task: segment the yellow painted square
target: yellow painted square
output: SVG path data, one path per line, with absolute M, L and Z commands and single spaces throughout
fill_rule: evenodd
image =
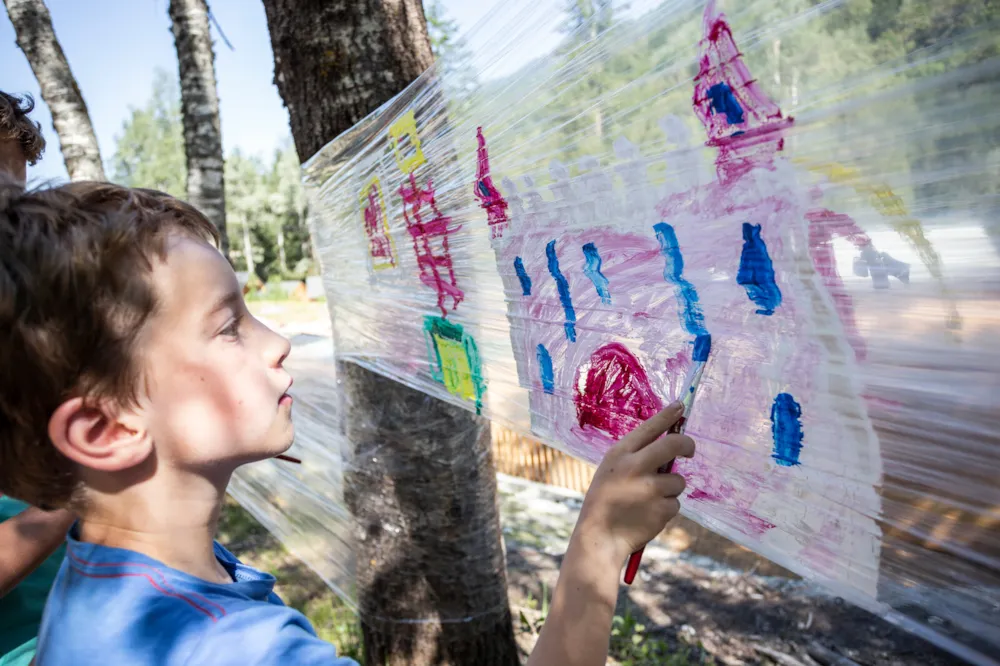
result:
M 397 165 L 404 174 L 410 174 L 419 166 L 425 163 L 425 158 L 423 153 L 413 110 L 410 110 L 389 127 L 388 133 L 390 137 Z M 410 154 L 406 154 L 403 144 L 407 138 L 411 148 Z
M 441 362 L 441 367 L 443 382 L 447 390 L 452 394 L 467 400 L 476 400 L 477 396 L 468 359 L 465 348 L 460 342 L 436 336 L 433 336 Z

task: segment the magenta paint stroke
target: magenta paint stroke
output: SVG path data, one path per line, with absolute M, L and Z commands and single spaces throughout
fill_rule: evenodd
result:
M 576 405 L 577 421 L 581 429 L 596 428 L 616 440 L 621 438 L 662 409 L 662 402 L 653 390 L 646 371 L 636 357 L 621 343 L 610 343 L 599 348 L 590 356 L 589 363 L 579 368 L 574 399 Z
M 374 260 L 379 260 L 383 263 L 387 262 L 392 267 L 396 267 L 396 260 L 391 241 L 385 230 L 386 226 L 385 213 L 382 203 L 382 199 L 377 182 L 373 182 L 368 185 L 368 190 L 366 194 L 367 204 L 363 211 L 364 229 L 369 242 L 369 254 Z
M 458 286 L 450 250 L 449 235 L 460 229 L 461 225 L 453 224 L 450 217 L 443 215 L 437 206 L 432 182 L 428 180 L 425 188 L 418 185 L 415 176 L 411 172 L 408 185 L 404 183 L 399 190 L 403 205 L 403 213 L 407 229 L 411 237 L 422 283 L 437 291 L 437 306 L 445 318 L 449 311 L 455 310 L 464 298 L 464 293 Z M 450 309 L 445 303 L 450 297 L 451 301 Z
M 730 180 L 744 175 L 763 159 L 771 157 L 784 147 L 784 139 L 780 132 L 791 126 L 794 119 L 784 117 L 780 109 L 761 89 L 747 68 L 733 37 L 730 27 L 722 14 L 716 12 L 714 0 L 709 0 L 704 15 L 699 70 L 695 77 L 693 103 L 695 114 L 706 128 L 709 146 L 717 147 L 719 151 L 718 167 L 721 180 Z
M 477 130 L 477 172 L 474 190 L 474 194 L 481 202 L 481 206 L 487 213 L 487 219 L 492 239 L 497 239 L 502 237 L 509 224 L 508 205 L 498 188 L 494 185 L 490 172 L 489 158 L 486 141 L 481 126 Z
M 864 361 L 867 356 L 867 346 L 858 329 L 852 300 L 837 269 L 832 243 L 833 237 L 840 237 L 850 241 L 859 252 L 872 247 L 872 241 L 850 216 L 825 209 L 814 209 L 806 212 L 806 218 L 809 222 L 809 244 L 810 254 L 813 264 L 822 277 L 825 286 L 831 295 L 851 345 L 858 361 Z

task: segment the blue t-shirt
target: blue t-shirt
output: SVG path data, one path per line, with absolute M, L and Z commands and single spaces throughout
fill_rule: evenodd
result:
M 36 666 L 92 665 L 165 666 L 280 666 L 291 665 L 358 666 L 352 659 L 338 659 L 333 645 L 318 638 L 304 615 L 284 605 L 273 591 L 275 577 L 244 565 L 219 544 L 215 544 L 216 558 L 235 580 L 229 584 L 212 583 L 171 568 L 141 553 L 76 541 L 73 530 L 67 539 L 67 554 L 51 590 L 40 629 Z

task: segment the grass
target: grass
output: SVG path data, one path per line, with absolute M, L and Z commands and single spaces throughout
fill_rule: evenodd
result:
M 630 608 L 626 608 L 625 615 L 616 615 L 613 619 L 610 647 L 610 656 L 623 666 L 680 666 L 709 665 L 714 664 L 714 660 L 706 656 L 700 646 L 692 646 L 678 651 L 662 638 L 650 633 L 633 615 Z
M 715 664 L 711 658 L 706 656 L 700 646 L 690 646 L 678 651 L 665 640 L 648 631 L 632 613 L 630 608 L 626 607 L 624 615 L 614 615 L 609 650 L 609 664 L 620 666 L 709 666 Z M 542 582 L 541 593 L 537 599 L 529 592 L 524 601 L 526 608 L 518 611 L 518 616 L 515 621 L 516 631 L 539 635 L 549 613 L 550 593 L 546 585 Z
M 220 520 L 219 541 L 249 566 L 272 573 L 279 580 L 275 592 L 291 607 L 303 613 L 313 625 L 319 637 L 335 645 L 339 654 L 363 663 L 363 645 L 360 621 L 357 615 L 336 596 L 315 573 L 296 558 L 244 509 L 228 497 Z M 699 646 L 690 646 L 679 651 L 674 648 L 661 636 L 645 627 L 626 607 L 625 613 L 614 617 L 610 645 L 610 663 L 622 666 L 690 666 L 715 664 Z M 515 619 L 515 632 L 538 635 L 548 615 L 551 592 L 543 582 L 538 597 L 529 594 L 524 601 L 526 609 L 517 611 Z

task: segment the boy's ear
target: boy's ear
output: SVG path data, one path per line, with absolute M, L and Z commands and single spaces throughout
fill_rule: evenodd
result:
M 49 438 L 62 455 L 83 467 L 106 472 L 120 471 L 134 467 L 148 458 L 152 451 L 152 440 L 141 418 L 129 411 L 120 409 L 110 401 L 102 401 L 96 404 L 87 404 L 83 398 L 72 398 L 61 404 L 51 416 L 48 426 Z

